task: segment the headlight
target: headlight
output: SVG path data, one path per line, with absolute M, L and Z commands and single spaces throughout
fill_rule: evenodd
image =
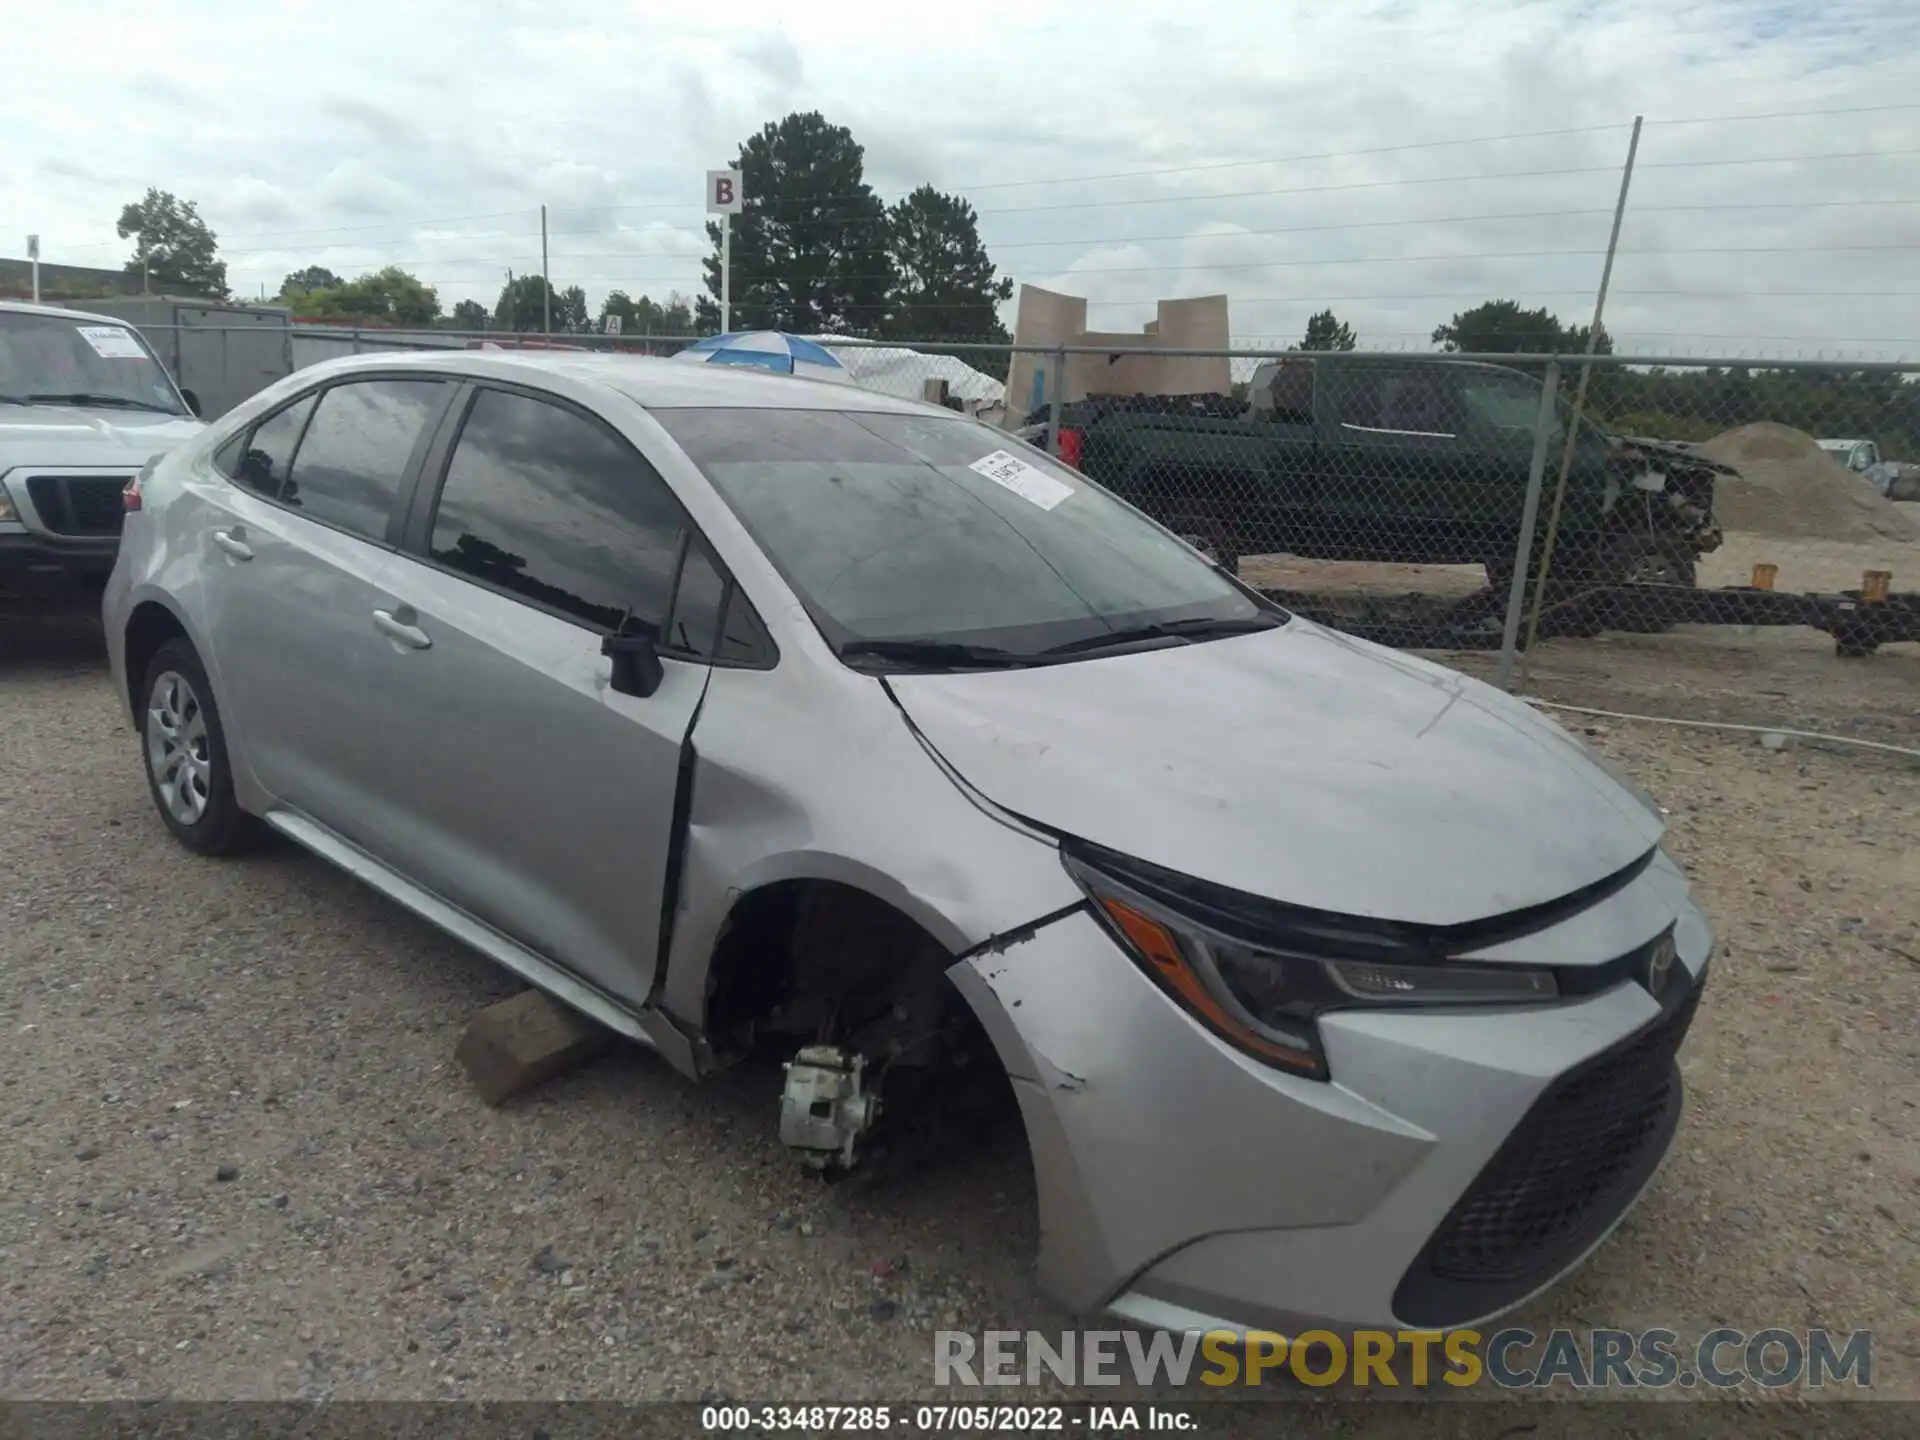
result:
M 11 522 L 20 519 L 3 485 L 0 485 L 0 522 Z
M 1316 1017 L 1335 1009 L 1541 1003 L 1559 998 L 1552 972 L 1506 966 L 1378 959 L 1368 954 L 1404 954 L 1409 947 L 1388 934 L 1366 934 L 1363 921 L 1343 925 L 1333 917 L 1306 916 L 1288 935 L 1261 942 L 1227 932 L 1145 891 L 1159 887 L 1118 878 L 1076 856 L 1066 855 L 1068 870 L 1094 902 L 1096 913 L 1148 974 L 1209 1028 L 1248 1053 L 1283 1068 L 1318 1079 L 1328 1078 Z

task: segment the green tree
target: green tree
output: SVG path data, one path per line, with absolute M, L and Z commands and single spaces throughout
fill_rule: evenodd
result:
M 522 333 L 537 333 L 542 331 L 545 318 L 543 312 L 543 298 L 549 303 L 554 327 L 559 328 L 562 317 L 560 298 L 539 274 L 516 275 L 503 289 L 493 311 L 495 327 Z
M 1525 310 L 1512 300 L 1495 300 L 1454 315 L 1450 321 L 1434 329 L 1431 339 L 1445 351 L 1461 353 L 1584 353 L 1589 333 L 1588 326 L 1565 326 L 1547 309 Z M 1603 325 L 1596 350 L 1603 354 L 1612 354 L 1612 345 Z
M 451 314 L 454 329 L 466 331 L 479 331 L 487 328 L 489 321 L 487 308 L 476 300 L 466 299 L 456 303 Z
M 552 321 L 554 328 L 569 333 L 580 333 L 586 331 L 591 323 L 587 298 L 583 289 L 578 286 L 572 286 L 563 291 L 555 292 L 555 305 Z
M 979 236 L 976 212 L 965 198 L 944 194 L 925 184 L 890 208 L 887 217 L 888 256 L 895 275 L 886 327 L 889 334 L 900 338 L 1009 341 L 1011 337 L 1000 320 L 996 306 L 1012 297 L 1013 279 L 996 276 L 995 268 Z
M 440 302 L 436 290 L 398 266 L 390 266 L 329 288 L 286 297 L 296 315 L 306 318 L 348 321 L 353 320 L 400 326 L 430 325 L 440 314 Z
M 222 300 L 229 294 L 225 263 L 217 258 L 216 236 L 198 214 L 196 202 L 180 200 L 171 193 L 150 187 L 141 201 L 124 206 L 116 226 L 119 237 L 135 239 L 135 248 L 125 267 L 128 274 L 142 277 L 148 290 L 175 290 Z
M 732 326 L 736 329 L 768 328 L 798 333 L 878 333 L 885 319 L 892 280 L 885 207 L 864 180 L 864 151 L 846 128 L 830 124 L 819 112 L 794 113 L 765 127 L 742 145 L 734 165 L 743 173 L 744 212 L 732 218 Z M 698 321 L 704 329 L 719 325 L 720 226 L 707 224 L 714 249 L 704 263 L 707 294 L 698 301 Z
M 612 316 L 620 317 L 623 335 L 685 336 L 695 333 L 691 304 L 686 297 L 675 292 L 669 294 L 665 303 L 657 302 L 644 294 L 636 299 L 621 290 L 613 290 L 603 302 L 599 315 L 600 328 L 604 330 L 607 319 Z
M 343 278 L 323 266 L 312 265 L 286 275 L 277 297 L 285 302 L 310 292 L 337 288 L 344 283 Z
M 1302 339 L 1294 349 L 1302 351 L 1353 351 L 1356 347 L 1356 337 L 1350 326 L 1340 321 L 1330 309 L 1311 315 Z

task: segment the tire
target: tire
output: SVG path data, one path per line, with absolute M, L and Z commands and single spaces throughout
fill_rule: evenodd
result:
M 1642 537 L 1622 537 L 1622 542 L 1612 549 L 1611 555 L 1620 583 L 1650 583 L 1694 587 L 1697 581 L 1697 563 L 1696 558 L 1673 546 Z
M 262 830 L 259 820 L 240 809 L 233 790 L 232 772 L 217 704 L 203 666 L 191 644 L 182 637 L 163 642 L 150 661 L 141 688 L 140 737 L 142 758 L 155 808 L 174 838 L 194 852 L 211 856 L 234 854 L 257 842 Z
M 1604 563 L 1615 585 L 1652 584 L 1693 588 L 1697 581 L 1697 557 L 1672 543 L 1641 535 L 1619 535 L 1606 547 Z M 1635 612 L 1630 596 L 1619 596 L 1612 608 L 1611 627 L 1624 633 L 1655 634 L 1671 631 L 1672 621 Z

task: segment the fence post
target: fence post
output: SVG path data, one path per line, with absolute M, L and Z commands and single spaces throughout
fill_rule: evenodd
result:
M 1047 452 L 1055 457 L 1059 456 L 1059 434 L 1066 361 L 1066 353 L 1063 346 L 1053 352 L 1048 383 L 1049 418 L 1047 428 Z
M 352 349 L 351 354 L 358 356 L 361 352 L 361 330 L 356 326 L 353 330 L 351 335 Z
M 1515 549 L 1514 572 L 1509 583 L 1496 683 L 1503 690 L 1510 690 L 1521 617 L 1524 608 L 1533 537 L 1537 522 L 1547 456 L 1556 413 L 1560 362 L 1551 359 L 1545 368 L 1518 538 Z

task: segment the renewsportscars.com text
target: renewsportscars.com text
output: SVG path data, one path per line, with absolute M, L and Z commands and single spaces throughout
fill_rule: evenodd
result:
M 1560 1382 L 1579 1389 L 1733 1388 L 1747 1383 L 1768 1387 L 1849 1385 L 1863 1390 L 1872 1386 L 1873 1336 L 1869 1331 L 1715 1329 L 1688 1343 L 1675 1330 L 1555 1329 L 1543 1335 L 1516 1326 L 1485 1335 L 1477 1331 L 1308 1331 L 1292 1338 L 1264 1331 L 1188 1333 L 984 1331 L 938 1331 L 934 1338 L 934 1378 L 936 1385 L 1104 1385 L 1246 1387 L 1286 1383 L 1364 1387 L 1492 1386 L 1504 1389 L 1544 1388 Z

